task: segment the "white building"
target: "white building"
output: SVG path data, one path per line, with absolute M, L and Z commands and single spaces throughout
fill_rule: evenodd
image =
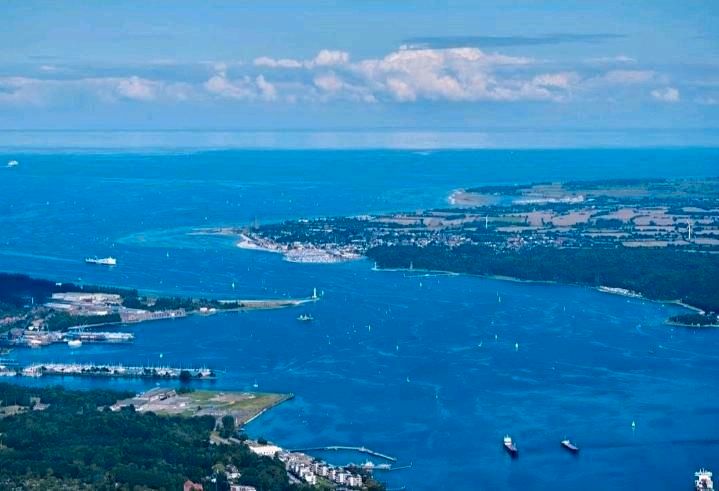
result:
M 262 456 L 273 457 L 283 449 L 275 445 L 268 444 L 266 445 L 253 445 L 249 446 L 250 450 L 255 453 Z

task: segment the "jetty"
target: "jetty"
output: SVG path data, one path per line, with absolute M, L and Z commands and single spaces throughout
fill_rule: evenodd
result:
M 396 462 L 397 458 L 375 451 L 363 446 L 360 447 L 335 445 L 333 446 L 316 447 L 290 450 L 290 452 L 299 452 L 303 453 L 317 451 L 352 451 L 362 453 L 383 459 L 392 462 Z
M 20 376 L 33 377 L 48 376 L 78 376 L 124 378 L 171 379 L 203 380 L 216 378 L 215 372 L 207 368 L 185 368 L 142 366 L 132 366 L 101 364 L 75 364 L 53 363 L 38 363 L 24 367 L 16 372 Z

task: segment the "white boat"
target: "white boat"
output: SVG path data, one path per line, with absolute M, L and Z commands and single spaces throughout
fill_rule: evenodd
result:
M 579 452 L 579 448 L 568 439 L 565 439 L 560 442 L 562 447 L 569 451 L 573 453 L 577 453 Z
M 304 322 L 310 322 L 314 320 L 314 319 L 311 314 L 302 314 L 297 317 L 298 322 L 299 321 Z
M 89 264 L 95 264 L 113 266 L 117 264 L 116 258 L 112 257 L 107 257 L 103 258 L 93 257 L 92 258 L 88 257 L 89 258 L 85 258 L 85 262 Z
M 14 167 L 19 165 L 19 162 L 16 160 L 11 160 L 7 162 L 7 167 L 9 168 Z
M 71 348 L 77 348 L 82 346 L 82 341 L 77 339 L 73 339 L 75 340 L 71 340 L 67 341 L 67 345 Z
M 518 454 L 518 450 L 512 439 L 509 435 L 506 435 L 503 439 L 503 446 L 508 453 L 513 457 L 516 457 Z
M 695 483 L 695 487 L 696 491 L 709 491 L 714 490 L 712 478 L 713 473 L 703 468 L 693 474 L 696 476 Z

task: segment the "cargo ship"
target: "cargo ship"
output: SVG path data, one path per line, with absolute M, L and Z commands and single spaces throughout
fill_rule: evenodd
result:
M 579 448 L 575 445 L 568 439 L 565 439 L 560 442 L 563 448 L 564 448 L 573 453 L 577 453 L 579 452 Z
M 696 491 L 709 491 L 714 490 L 712 478 L 713 473 L 703 468 L 693 474 L 696 476 L 695 483 L 695 487 Z
M 104 265 L 113 266 L 117 264 L 116 258 L 112 257 L 107 257 L 103 258 L 93 257 L 92 258 L 88 257 L 89 258 L 85 258 L 85 263 L 92 264 Z
M 503 445 L 505 449 L 513 458 L 518 456 L 518 450 L 516 446 L 513 442 L 511 437 L 507 435 L 506 435 L 503 440 Z

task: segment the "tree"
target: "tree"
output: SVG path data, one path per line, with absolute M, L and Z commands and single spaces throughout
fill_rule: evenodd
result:
M 222 424 L 222 430 L 221 432 L 223 437 L 228 437 L 232 435 L 235 429 L 235 418 L 231 415 L 224 415 L 221 420 Z

